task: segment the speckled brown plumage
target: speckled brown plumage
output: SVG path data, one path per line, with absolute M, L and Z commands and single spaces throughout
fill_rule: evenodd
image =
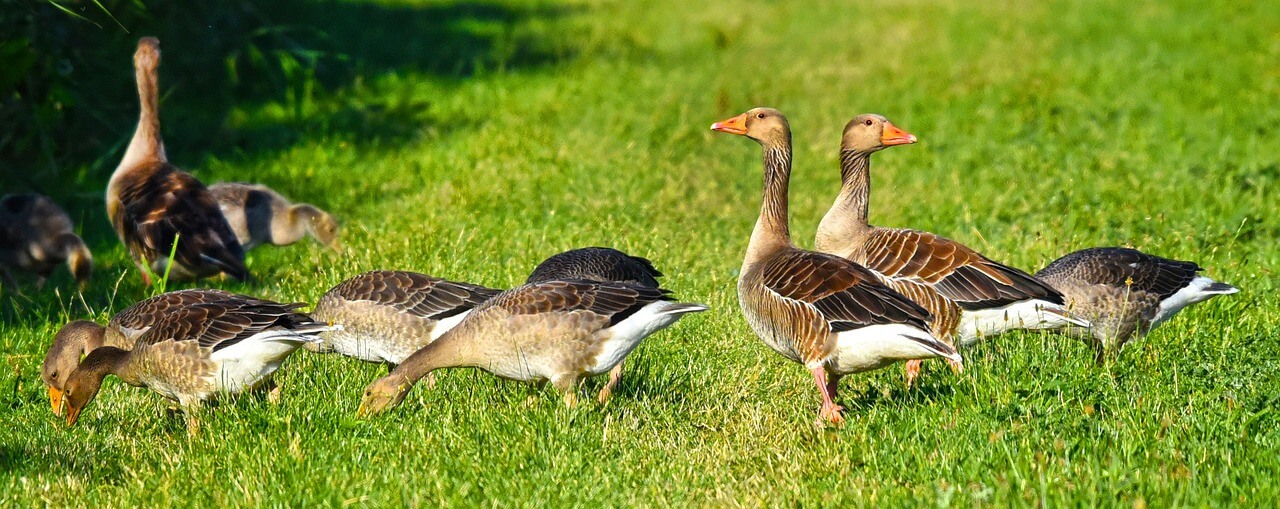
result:
M 880 276 L 851 261 L 834 255 L 799 250 L 791 242 L 787 220 L 787 195 L 791 164 L 791 133 L 785 117 L 774 109 L 758 108 L 711 126 L 715 130 L 747 136 L 763 146 L 764 190 L 760 214 L 748 245 L 738 285 L 739 301 L 749 325 L 766 344 L 785 357 L 809 368 L 824 399 L 819 416 L 832 423 L 843 423 L 842 408 L 835 403 L 838 379 L 846 374 L 880 368 L 894 361 L 941 356 L 961 360 L 953 348 L 929 334 L 930 313 L 880 282 Z
M 321 298 L 312 314 L 317 320 L 342 325 L 342 329 L 322 334 L 323 343 L 306 345 L 308 349 L 319 351 L 333 351 L 367 361 L 398 364 L 404 359 L 442 334 L 456 323 L 475 306 L 500 292 L 494 289 L 436 278 L 427 275 L 404 271 L 371 271 L 348 279 L 332 288 Z
M 504 292 L 476 307 L 467 319 L 432 343 L 412 355 L 388 375 L 370 385 L 361 406 L 360 414 L 379 413 L 399 404 L 412 386 L 420 379 L 436 369 L 456 367 L 475 367 L 507 379 L 537 382 L 549 381 L 564 394 L 568 404 L 576 401 L 576 388 L 579 378 L 606 372 L 619 362 L 646 336 L 673 323 L 684 314 L 706 310 L 701 304 L 684 304 L 671 301 L 665 291 L 631 284 L 594 282 L 582 280 L 557 280 L 524 285 Z
M 588 247 L 566 251 L 552 256 L 540 263 L 525 282 L 530 283 L 560 279 L 582 279 L 596 281 L 630 282 L 653 288 L 660 286 L 656 278 L 664 276 L 648 259 L 629 255 L 616 249 L 604 247 Z
M 80 412 L 97 393 L 103 378 L 108 374 L 114 374 L 130 385 L 146 387 L 187 407 L 194 405 L 220 392 L 237 393 L 254 387 L 274 372 L 288 355 L 302 343 L 317 340 L 314 335 L 330 328 L 296 311 L 303 304 L 284 304 L 253 298 L 231 298 L 172 308 L 164 317 L 139 337 L 131 350 L 105 346 L 91 351 L 67 380 L 66 391 L 69 424 L 74 424 Z
M 159 130 L 157 69 L 160 57 L 158 41 L 153 38 L 142 38 L 134 57 L 141 107 L 141 112 L 137 130 L 122 160 L 109 181 L 106 200 L 108 216 L 115 230 L 137 264 L 159 274 L 165 273 L 171 250 L 175 252 L 170 277 L 176 279 L 189 279 L 224 273 L 241 280 L 249 278 L 242 248 L 209 191 L 198 179 L 170 164 L 165 153 Z M 143 270 L 144 281 L 151 282 Z
M 37 287 L 42 287 L 55 268 L 65 263 L 78 283 L 83 287 L 89 280 L 92 270 L 92 255 L 85 243 L 74 232 L 74 227 L 70 218 L 59 206 L 46 196 L 35 194 L 11 194 L 0 198 L 0 282 L 7 286 L 17 286 L 10 271 L 14 269 L 36 273 L 37 277 Z
M 1236 287 L 1198 275 L 1203 269 L 1194 262 L 1173 260 L 1144 253 L 1134 249 L 1115 247 L 1081 249 L 1057 259 L 1035 275 L 1042 280 L 1058 289 L 1066 296 L 1067 304 L 1073 313 L 1089 320 L 1093 327 L 1068 329 L 1068 333 L 1091 343 L 1100 362 L 1108 352 L 1116 351 L 1132 338 L 1143 335 L 1184 308 L 1215 296 L 1239 292 Z

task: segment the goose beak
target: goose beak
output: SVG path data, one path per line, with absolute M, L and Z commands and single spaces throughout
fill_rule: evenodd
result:
M 717 131 L 739 135 L 745 135 L 747 131 L 746 123 L 748 114 L 744 113 L 728 119 L 712 124 L 710 129 Z
M 67 409 L 67 414 L 66 418 L 68 427 L 74 426 L 78 419 L 80 413 L 80 409 L 69 407 Z
M 917 143 L 917 137 L 895 126 L 889 122 L 885 122 L 882 134 L 881 143 L 885 146 L 891 146 L 909 144 Z
M 52 412 L 58 417 L 62 417 L 63 401 L 63 396 L 64 392 L 60 389 L 53 387 L 48 387 L 48 391 Z

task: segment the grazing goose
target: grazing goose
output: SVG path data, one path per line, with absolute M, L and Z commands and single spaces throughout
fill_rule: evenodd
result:
M 244 264 L 244 252 L 210 192 L 198 179 L 168 163 L 160 133 L 157 96 L 160 55 L 158 39 L 147 37 L 139 41 L 134 61 L 141 107 L 140 119 L 131 143 L 109 182 L 106 196 L 108 216 L 115 230 L 142 271 L 145 284 L 151 283 L 148 273 L 163 274 L 170 264 L 170 278 L 189 279 L 224 273 L 240 280 L 248 280 L 249 274 Z M 169 256 L 172 250 L 176 263 L 170 263 Z
M 1142 336 L 1186 307 L 1216 296 L 1238 293 L 1239 288 L 1197 274 L 1203 269 L 1194 262 L 1172 260 L 1121 247 L 1098 247 L 1073 252 L 1054 261 L 1036 274 L 1038 278 L 1062 292 L 1072 313 L 1090 321 L 1092 325 L 1089 329 L 1069 328 L 1068 332 L 1090 343 L 1095 349 L 1097 362 L 1102 362 L 1108 352 L 1117 352 L 1131 337 Z
M 16 269 L 37 273 L 37 287 L 42 289 L 50 274 L 59 265 L 65 262 L 82 289 L 86 286 L 92 271 L 92 255 L 85 243 L 75 234 L 70 217 L 48 197 L 35 194 L 16 194 L 0 197 L 0 279 L 6 286 L 17 287 L 9 270 Z
M 319 334 L 323 341 L 306 345 L 307 349 L 320 352 L 332 352 L 366 361 L 396 365 L 459 323 L 478 304 L 498 294 L 500 290 L 464 283 L 450 281 L 412 272 L 379 270 L 364 273 L 341 282 L 321 297 L 311 315 L 318 321 L 342 325 L 342 329 Z
M 263 244 L 283 246 L 297 242 L 308 234 L 327 247 L 337 249 L 339 245 L 339 225 L 333 216 L 309 203 L 294 204 L 278 193 L 266 186 L 246 183 L 215 183 L 208 188 L 245 252 Z
M 88 320 L 76 320 L 65 325 L 57 332 L 43 362 L 41 376 L 48 389 L 52 411 L 61 417 L 62 402 L 67 376 L 77 367 L 83 356 L 104 345 L 131 350 L 137 338 L 176 309 L 196 304 L 226 300 L 251 298 L 219 290 L 192 289 L 165 293 L 136 303 L 112 317 L 106 327 Z
M 198 404 L 219 393 L 239 393 L 255 387 L 274 372 L 287 357 L 303 343 L 319 340 L 314 334 L 329 330 L 328 326 L 296 311 L 303 304 L 284 304 L 251 298 L 232 298 L 211 302 L 202 302 L 173 309 L 138 338 L 132 350 L 106 345 L 92 350 L 67 379 L 64 400 L 67 404 L 67 425 L 74 425 L 83 409 L 97 394 L 106 375 L 113 374 L 130 385 L 148 388 L 178 403 L 188 410 L 188 422 L 194 432 L 194 411 Z
M 563 394 L 566 405 L 575 406 L 578 381 L 583 377 L 608 372 L 639 344 L 643 338 L 674 323 L 684 314 L 707 310 L 705 305 L 673 302 L 663 290 L 622 283 L 606 283 L 581 280 L 556 280 L 525 285 L 503 292 L 475 308 L 467 320 L 411 356 L 390 373 L 367 387 L 358 412 L 360 416 L 382 413 L 399 404 L 416 382 L 434 370 L 455 367 L 479 368 L 502 378 L 540 383 L 549 382 Z
M 558 279 L 584 279 L 594 281 L 628 282 L 656 289 L 660 286 L 656 278 L 664 276 L 648 259 L 629 255 L 616 249 L 604 247 L 587 247 L 567 251 L 551 256 L 539 264 L 527 279 L 525 284 Z
M 927 309 L 934 316 L 933 333 L 937 337 L 969 346 L 981 337 L 1018 329 L 1056 329 L 1072 324 L 1088 326 L 1086 322 L 1068 315 L 1059 292 L 1022 271 L 993 261 L 963 244 L 931 233 L 915 230 L 872 226 L 868 222 L 871 155 L 887 147 L 915 143 L 916 137 L 895 126 L 881 115 L 863 114 L 850 121 L 844 129 L 840 152 L 842 189 L 834 204 L 822 219 L 817 232 L 815 249 L 849 259 L 883 275 L 887 284 Z M 908 385 L 918 373 L 919 361 L 908 363 Z
M 540 263 L 526 281 L 526 284 L 554 280 L 581 279 L 604 282 L 628 282 L 651 288 L 660 288 L 656 278 L 664 276 L 648 259 L 629 255 L 621 251 L 605 247 L 588 247 L 566 251 L 552 256 Z M 598 394 L 597 401 L 602 404 L 607 401 L 620 381 L 624 363 L 620 361 L 610 372 L 609 380 Z
M 791 132 L 786 118 L 775 109 L 757 108 L 711 126 L 713 130 L 744 136 L 762 144 L 764 165 L 764 192 L 762 208 L 747 247 L 738 285 L 739 302 L 749 325 L 765 343 L 788 359 L 803 364 L 810 370 L 823 399 L 819 417 L 833 424 L 843 423 L 842 407 L 836 404 L 838 380 L 844 375 L 877 369 L 897 361 L 941 357 L 960 363 L 961 358 L 954 348 L 929 333 L 929 312 L 881 283 L 878 275 L 846 258 L 798 249 L 791 242 L 788 223 L 788 189 L 791 166 Z

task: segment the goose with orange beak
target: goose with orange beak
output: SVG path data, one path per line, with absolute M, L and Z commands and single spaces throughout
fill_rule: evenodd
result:
M 788 224 L 788 191 L 791 162 L 791 133 L 786 117 L 772 108 L 757 108 L 710 126 L 713 130 L 744 136 L 759 143 L 763 148 L 764 190 L 760 214 L 748 243 L 738 284 L 739 302 L 747 322 L 764 343 L 789 360 L 803 364 L 811 373 L 823 399 L 819 419 L 832 424 L 843 424 L 842 407 L 836 403 L 838 380 L 844 375 L 877 369 L 902 360 L 943 357 L 960 363 L 961 358 L 954 348 L 929 333 L 929 312 L 880 282 L 880 276 L 847 259 L 823 253 L 801 250 L 792 244 Z
M 878 114 L 862 114 L 852 119 L 843 130 L 840 153 L 842 190 L 819 225 L 815 245 L 817 250 L 851 260 L 881 275 L 887 285 L 929 311 L 934 317 L 931 334 L 952 344 L 970 345 L 981 337 L 1018 329 L 1053 329 L 1074 325 L 1087 326 L 1087 322 L 1071 316 L 1063 305 L 1063 296 L 1045 283 L 1018 269 L 1001 264 L 960 243 L 935 234 L 916 230 L 873 226 L 868 223 L 871 155 L 888 147 L 917 143 L 917 138 Z M 907 385 L 919 375 L 920 361 L 907 363 Z

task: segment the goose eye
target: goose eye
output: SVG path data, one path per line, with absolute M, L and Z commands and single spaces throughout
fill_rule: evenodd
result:
M 865 125 L 870 126 L 874 123 L 873 122 L 870 118 L 865 121 Z
M 763 113 L 758 113 L 757 116 L 758 119 L 762 119 L 765 118 L 765 114 Z
M 58 379 L 58 375 L 59 376 L 57 372 L 55 372 L 51 374 L 51 379 L 55 379 L 54 380 Z

